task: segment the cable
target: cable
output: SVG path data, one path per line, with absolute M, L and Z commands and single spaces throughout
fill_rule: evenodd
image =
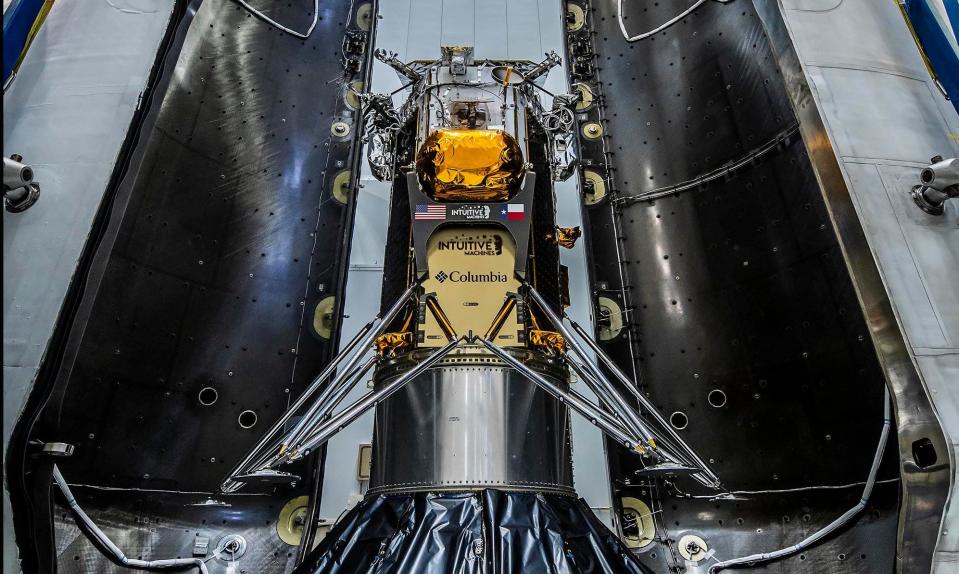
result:
M 248 10 L 251 14 L 282 31 L 302 39 L 306 39 L 310 37 L 318 22 L 319 0 L 314 0 L 314 11 L 312 23 L 305 34 L 291 29 L 284 26 L 275 21 L 253 7 L 244 0 L 234 0 Z
M 642 40 L 654 35 L 670 27 L 690 14 L 709 0 L 697 0 L 694 4 L 678 15 L 656 28 L 645 33 L 630 37 L 626 29 L 623 16 L 623 0 L 618 0 L 618 11 L 617 15 L 620 29 L 627 42 L 634 42 Z M 733 0 L 714 0 L 721 3 L 728 3 Z
M 182 569 L 195 566 L 201 574 L 208 574 L 208 570 L 204 561 L 198 558 L 184 558 L 148 561 L 128 558 L 93 521 L 79 505 L 68 485 L 58 468 L 53 466 L 53 477 L 77 521 L 78 526 L 100 549 L 109 551 L 112 559 L 119 564 L 132 568 L 146 570 L 159 570 Z
M 696 499 L 717 501 L 728 500 L 741 500 L 733 497 L 748 496 L 797 493 L 820 490 L 841 490 L 865 485 L 867 480 L 839 485 L 819 485 L 780 489 L 760 490 L 747 490 L 727 491 L 719 494 L 701 495 L 695 495 L 687 493 L 681 490 L 674 484 L 670 483 L 671 488 L 675 491 L 678 498 L 689 499 Z M 875 481 L 875 485 L 897 483 L 902 480 L 899 477 Z
M 792 546 L 771 552 L 755 554 L 739 558 L 718 562 L 709 568 L 708 573 L 714 574 L 720 570 L 736 566 L 753 566 L 781 558 L 801 551 L 817 543 L 822 539 L 847 523 L 864 509 L 871 495 L 887 441 L 889 432 L 891 426 L 890 399 L 888 387 L 884 393 L 884 417 L 883 426 L 879 442 L 861 498 L 858 504 L 843 514 L 825 527 Z
M 753 149 L 738 159 L 730 161 L 718 167 L 692 179 L 633 195 L 625 195 L 615 198 L 614 202 L 618 205 L 631 205 L 638 202 L 658 200 L 662 198 L 705 186 L 707 183 L 734 175 L 739 170 L 751 165 L 775 151 L 780 147 L 784 148 L 798 141 L 792 137 L 799 133 L 799 124 L 795 123 L 777 134 L 770 140 L 758 147 Z

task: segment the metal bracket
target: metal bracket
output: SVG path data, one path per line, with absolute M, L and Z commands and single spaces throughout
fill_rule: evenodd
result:
M 42 449 L 42 453 L 49 456 L 62 457 L 68 457 L 73 455 L 75 449 L 74 445 L 60 442 L 51 442 L 49 443 L 44 443 Z

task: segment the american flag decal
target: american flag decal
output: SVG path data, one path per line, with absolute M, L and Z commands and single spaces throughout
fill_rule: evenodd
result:
M 415 209 L 414 220 L 446 220 L 446 206 L 442 204 L 418 204 Z

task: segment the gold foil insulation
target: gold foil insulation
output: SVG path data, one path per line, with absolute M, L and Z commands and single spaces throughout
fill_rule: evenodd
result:
M 576 226 L 574 227 L 556 227 L 555 235 L 554 237 L 557 244 L 566 249 L 572 249 L 582 233 L 580 227 Z
M 421 182 L 432 199 L 450 201 L 507 201 L 521 176 L 523 164 L 522 154 L 519 145 L 511 135 L 501 130 L 439 129 L 431 134 L 422 145 L 417 156 L 417 170 Z
M 413 332 L 392 332 L 382 334 L 374 341 L 378 352 L 381 357 L 394 357 L 398 351 L 412 346 L 413 340 Z
M 549 331 L 534 329 L 529 330 L 529 341 L 532 346 L 558 355 L 562 355 L 566 353 L 567 346 L 564 338 L 560 333 Z

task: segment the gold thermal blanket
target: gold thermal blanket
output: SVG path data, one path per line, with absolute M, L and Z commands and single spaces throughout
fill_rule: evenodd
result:
M 429 194 L 434 200 L 449 201 L 506 201 L 521 176 L 523 162 L 520 147 L 514 138 L 508 133 L 498 130 L 440 129 L 431 134 L 422 145 L 417 156 L 417 170 L 421 181 Z

